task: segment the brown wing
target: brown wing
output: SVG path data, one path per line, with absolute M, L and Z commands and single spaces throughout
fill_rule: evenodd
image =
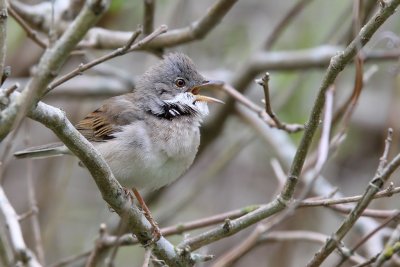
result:
M 138 120 L 143 120 L 144 113 L 143 108 L 140 108 L 140 101 L 136 100 L 134 95 L 132 93 L 110 98 L 98 109 L 90 113 L 76 125 L 76 129 L 90 141 L 97 142 L 102 142 L 114 138 L 114 134 L 121 131 L 123 126 Z
M 82 120 L 75 127 L 90 141 L 103 141 L 108 140 L 113 138 L 113 133 L 118 132 L 120 127 L 118 125 L 114 125 L 110 120 L 106 113 L 102 109 L 102 107 L 90 113 Z
M 129 124 L 138 119 L 139 119 L 140 112 L 133 103 L 132 94 L 126 94 L 126 95 L 115 97 L 108 100 L 98 109 L 90 113 L 75 126 L 89 141 L 101 142 L 114 138 L 113 134 L 122 130 L 122 126 Z

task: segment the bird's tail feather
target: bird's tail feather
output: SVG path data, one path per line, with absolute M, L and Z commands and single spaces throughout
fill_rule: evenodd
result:
M 61 143 L 54 143 L 50 144 L 39 146 L 28 148 L 24 150 L 18 151 L 14 153 L 14 156 L 18 158 L 44 158 L 58 156 L 67 154 L 71 154 L 71 153 L 67 147 Z

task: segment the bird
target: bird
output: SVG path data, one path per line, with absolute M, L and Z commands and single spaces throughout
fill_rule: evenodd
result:
M 151 225 L 157 238 L 160 238 L 160 231 L 144 201 L 139 192 L 143 190 L 155 190 L 169 184 L 182 176 L 187 169 L 191 166 L 197 153 L 200 142 L 200 127 L 205 117 L 209 114 L 208 103 L 223 103 L 221 100 L 200 94 L 200 90 L 214 87 L 222 82 L 205 79 L 198 71 L 192 60 L 184 54 L 176 52 L 169 54 L 142 74 L 137 80 L 135 88 L 129 93 L 107 99 L 103 102 L 101 106 L 84 117 L 75 127 L 84 137 L 92 143 L 108 164 L 115 178 L 126 188 L 131 188 Z M 16 158 L 42 158 L 73 153 L 62 143 L 55 143 L 37 147 L 30 148 L 14 153 Z

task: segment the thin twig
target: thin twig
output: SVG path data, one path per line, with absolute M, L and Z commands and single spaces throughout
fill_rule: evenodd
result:
M 399 223 L 392 233 L 389 239 L 385 245 L 385 248 L 389 248 L 392 247 L 399 241 L 400 237 L 400 225 Z M 385 254 L 382 252 L 378 254 L 376 261 L 376 266 L 373 267 L 379 267 L 383 265 L 383 264 L 386 260 Z
M 18 219 L 20 221 L 22 221 L 26 219 L 31 217 L 34 213 L 38 212 L 38 210 L 36 209 L 32 209 L 28 211 L 21 214 L 19 214 Z
M 301 207 L 307 207 L 324 206 L 328 206 L 348 203 L 357 202 L 362 198 L 362 194 L 358 196 L 346 197 L 334 199 L 335 198 L 325 199 L 319 199 L 315 200 L 311 199 L 301 201 L 300 206 Z M 386 189 L 382 190 L 375 195 L 374 198 L 390 197 L 394 194 L 400 193 L 400 187 L 394 187 L 396 188 L 389 187 Z
M 67 266 L 71 264 L 76 261 L 79 261 L 90 256 L 92 250 L 88 250 L 90 251 L 86 251 L 63 259 L 56 263 L 52 264 L 51 264 L 47 267 L 62 267 Z
M 40 228 L 38 213 L 38 206 L 36 198 L 35 189 L 35 185 L 33 181 L 33 163 L 31 158 L 27 162 L 27 168 L 26 177 L 28 194 L 28 198 L 30 210 L 34 211 L 30 217 L 31 230 L 32 232 L 34 242 L 34 246 L 39 262 L 43 265 L 45 265 L 45 257 Z M 25 125 L 26 129 L 25 134 L 26 132 L 25 143 L 28 148 L 30 144 L 29 134 L 30 132 L 29 128 L 30 124 L 28 121 Z
M 350 249 L 348 254 L 342 254 L 342 258 L 340 262 L 338 263 L 336 267 L 340 267 L 341 266 L 345 263 L 352 254 L 368 240 L 379 231 L 389 224 L 391 222 L 394 220 L 398 220 L 400 213 L 400 211 L 388 218 L 383 222 L 379 225 L 372 231 L 362 238 Z
M 143 262 L 142 267 L 148 267 L 150 263 L 151 254 L 151 250 L 149 249 L 145 249 L 144 258 Z
M 388 218 L 384 221 L 377 227 L 372 231 L 365 236 L 357 242 L 351 250 L 354 251 L 355 251 L 361 246 L 371 237 L 376 233 L 388 225 L 390 222 L 398 220 L 400 215 L 400 211 Z
M 42 265 L 37 261 L 36 257 L 27 247 L 23 238 L 22 231 L 18 220 L 18 216 L 9 201 L 4 192 L 3 187 L 0 186 L 0 213 L 4 216 L 5 228 L 8 233 L 10 244 L 13 250 L 15 260 L 22 265 L 34 267 L 41 267 Z
M 81 74 L 85 71 L 101 63 L 116 57 L 121 56 L 134 50 L 144 45 L 154 39 L 154 38 L 167 31 L 167 25 L 162 25 L 150 34 L 145 37 L 145 38 L 134 44 L 132 43 L 135 41 L 142 31 L 141 28 L 137 29 L 132 35 L 126 44 L 122 48 L 117 49 L 112 52 L 94 60 L 85 64 L 81 64 L 79 67 L 72 71 L 59 78 L 50 84 L 47 88 L 47 93 L 56 87 L 65 82 L 76 76 Z
M 290 133 L 298 132 L 304 129 L 303 125 L 295 124 L 289 124 L 281 123 L 277 124 L 275 121 L 270 119 L 270 115 L 262 108 L 257 105 L 243 95 L 229 84 L 222 82 L 220 84 L 216 84 L 214 88 L 219 89 L 225 92 L 239 102 L 254 112 L 262 119 L 271 127 L 281 129 Z
M 376 265 L 373 266 L 375 267 L 379 267 L 389 260 L 400 251 L 400 241 L 398 241 L 393 244 L 393 245 L 385 247 L 385 248 L 378 256 Z
M 267 71 L 261 79 L 257 79 L 256 82 L 263 87 L 264 91 L 265 101 L 265 110 L 275 124 L 277 129 L 283 129 L 288 128 L 286 124 L 281 122 L 273 111 L 272 108 L 271 104 L 269 88 L 269 84 L 270 76 L 268 72 Z
M 281 225 L 283 221 L 291 217 L 300 204 L 300 201 L 289 204 L 286 210 L 267 222 L 258 224 L 252 233 L 235 247 L 231 248 L 229 252 L 222 256 L 220 260 L 216 263 L 214 267 L 220 267 L 229 266 L 245 254 L 258 243 L 257 241 L 261 235 L 266 233 L 278 225 Z M 319 147 L 319 156 L 320 160 L 317 161 L 315 168 L 311 170 L 313 177 L 307 184 L 301 193 L 299 197 L 300 200 L 304 199 L 311 191 L 317 177 L 319 177 L 322 168 L 328 157 L 329 139 L 331 120 L 333 101 L 333 89 L 327 91 L 327 96 L 328 98 L 326 102 L 325 115 L 323 131 Z M 262 85 L 267 92 L 264 94 L 268 95 L 268 85 L 264 84 L 268 82 L 267 79 L 268 75 L 266 75 Z M 268 103 L 266 109 L 270 109 Z M 270 97 L 266 97 L 267 100 Z M 281 190 L 283 190 L 283 186 Z
M 141 47 L 136 47 L 137 51 L 142 49 L 149 50 L 162 48 L 173 47 L 186 43 L 202 39 L 210 32 L 221 22 L 223 18 L 231 9 L 238 0 L 218 0 L 207 9 L 203 16 L 186 27 L 171 30 L 165 34 L 159 36 L 150 42 L 147 43 Z M 131 33 L 127 32 L 118 32 L 100 28 L 94 28 L 88 34 L 88 39 L 95 41 L 83 42 L 81 47 L 99 48 L 106 49 L 114 49 L 122 46 L 130 37 Z
M 374 177 L 369 184 L 365 192 L 360 200 L 358 201 L 356 206 L 352 209 L 351 213 L 347 216 L 338 229 L 326 242 L 322 248 L 316 253 L 307 266 L 312 267 L 320 266 L 320 265 L 333 251 L 337 247 L 337 243 L 341 241 L 364 211 L 378 191 L 390 177 L 393 172 L 400 166 L 400 153 L 385 167 L 385 162 L 384 158 L 387 157 L 389 151 L 392 132 L 393 130 L 389 129 L 384 152 Z
M 59 70 L 69 55 L 76 45 L 84 36 L 89 28 L 93 26 L 100 18 L 108 6 L 106 1 L 98 0 L 90 0 L 83 8 L 77 17 L 60 38 L 59 38 L 51 49 L 46 49 L 37 67 L 36 73 L 30 80 L 20 95 L 4 109 L 0 112 L 0 140 L 3 140 L 13 127 L 18 126 L 31 108 L 35 106 L 43 95 L 48 85 L 54 78 L 56 74 L 54 70 Z
M 107 235 L 107 228 L 105 224 L 101 224 L 99 228 L 99 236 L 97 240 L 95 242 L 95 246 L 88 257 L 86 262 L 85 267 L 94 267 L 98 265 L 98 260 L 99 256 L 104 249 L 103 243 L 102 241 Z
M 11 5 L 9 5 L 8 8 L 8 10 L 10 14 L 18 23 L 24 30 L 29 38 L 30 38 L 38 45 L 42 48 L 45 49 L 47 48 L 47 44 L 42 40 L 39 37 L 38 32 L 31 28 L 25 20 L 15 11 Z

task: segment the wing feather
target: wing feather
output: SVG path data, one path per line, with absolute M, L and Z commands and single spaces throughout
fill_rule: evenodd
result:
M 127 125 L 136 120 L 141 119 L 139 115 L 140 112 L 133 103 L 131 94 L 124 95 L 112 98 L 105 102 L 101 107 L 90 113 L 76 125 L 76 128 L 90 141 L 100 142 L 115 138 L 114 134 L 122 130 L 122 126 Z

